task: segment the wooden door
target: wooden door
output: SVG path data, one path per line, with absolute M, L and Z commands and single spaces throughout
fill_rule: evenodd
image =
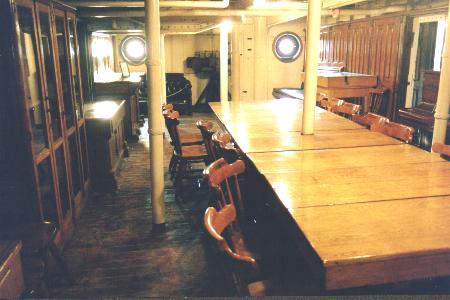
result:
M 379 83 L 382 86 L 389 89 L 389 96 L 387 100 L 386 111 L 382 112 L 390 119 L 394 119 L 396 114 L 397 73 L 397 69 L 399 64 L 399 49 L 401 42 L 400 36 L 402 25 L 402 18 L 400 17 L 378 19 L 373 22 L 371 38 L 371 55 L 370 53 L 371 62 L 369 70 L 370 74 L 378 75 Z
M 369 55 L 371 47 L 370 38 L 372 29 L 369 22 L 359 22 L 351 25 L 349 29 L 348 50 L 348 55 L 346 63 L 346 70 L 350 72 L 356 73 L 369 74 L 369 65 L 370 59 Z

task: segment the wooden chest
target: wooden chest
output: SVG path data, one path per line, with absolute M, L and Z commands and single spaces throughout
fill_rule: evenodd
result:
M 93 188 L 100 191 L 111 191 L 117 189 L 117 183 L 115 178 L 115 174 L 119 166 L 126 147 L 125 143 L 124 134 L 125 100 L 112 100 L 110 101 L 104 101 L 96 102 L 85 105 L 85 110 L 86 124 L 88 143 L 89 161 L 92 180 Z
M 21 242 L 15 241 L 0 241 L 0 299 L 16 299 L 20 298 L 22 293 L 24 289 L 24 283 L 22 269 L 21 259 L 20 254 L 22 246 Z

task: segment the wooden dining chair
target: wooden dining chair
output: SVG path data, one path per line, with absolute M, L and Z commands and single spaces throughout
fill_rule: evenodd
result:
M 212 136 L 214 133 L 214 124 L 210 121 L 198 120 L 196 123 L 197 128 L 199 129 L 202 136 L 205 147 L 208 154 L 208 163 L 210 163 L 216 160 L 215 151 L 214 146 L 212 140 Z
M 376 88 L 371 90 L 370 93 L 370 104 L 369 111 L 373 113 L 378 114 L 380 113 L 388 93 L 388 89 L 382 87 L 380 88 Z
M 187 166 L 196 162 L 203 162 L 207 165 L 208 156 L 204 145 L 191 145 L 183 144 L 180 139 L 180 135 L 178 129 L 179 122 L 178 118 L 179 116 L 178 112 L 174 111 L 172 113 L 168 113 L 165 119 L 166 126 L 170 137 L 173 148 L 173 154 L 169 166 L 171 177 L 175 182 L 175 194 L 177 198 L 181 192 L 182 184 L 182 179 L 186 177 Z
M 353 115 L 352 120 L 357 123 L 371 129 L 376 129 L 376 127 L 381 125 L 382 123 L 389 122 L 389 119 L 383 116 L 378 115 L 374 113 L 368 113 L 363 115 L 359 115 L 357 114 Z
M 179 139 L 182 145 L 198 145 L 203 144 L 203 139 L 200 133 L 190 133 L 183 129 L 178 127 L 179 123 L 179 121 L 178 120 L 177 128 Z M 163 114 L 167 126 L 167 119 L 175 119 L 179 120 L 180 115 L 178 111 L 170 110 L 166 110 Z
M 236 220 L 236 209 L 233 203 L 224 205 L 218 212 L 215 207 L 208 207 L 204 216 L 204 225 L 207 232 L 215 241 L 220 252 L 233 261 L 242 264 L 246 265 L 252 268 L 254 272 L 259 272 L 259 267 L 257 261 L 253 256 L 247 245 L 244 237 L 238 228 L 231 226 Z M 246 295 L 255 296 L 266 296 L 266 284 L 264 281 L 248 282 L 244 279 L 245 274 L 236 274 L 234 270 L 231 270 L 233 278 L 233 283 L 237 284 L 238 292 L 240 296 Z M 234 264 L 225 263 L 225 267 L 229 268 Z M 243 291 L 243 287 L 245 287 L 246 291 Z
M 170 112 L 174 110 L 172 109 L 174 109 L 172 104 L 162 104 L 162 109 L 163 113 L 166 112 Z
M 336 107 L 342 105 L 344 102 L 344 100 L 333 97 L 326 100 L 322 100 L 321 105 L 323 105 L 324 106 L 326 110 L 331 111 Z
M 212 135 L 212 139 L 215 158 L 218 159 L 223 157 L 229 164 L 233 162 L 240 158 L 241 154 L 238 149 L 236 149 L 232 141 L 231 135 L 225 132 L 218 131 Z
M 324 93 L 320 93 L 318 92 L 316 96 L 316 105 L 317 105 L 325 109 L 326 109 L 326 105 L 328 98 L 326 94 Z
M 414 130 L 414 128 L 399 123 L 393 122 L 385 122 L 376 126 L 372 126 L 372 130 L 379 132 L 384 134 L 398 139 L 401 140 L 406 143 L 411 143 L 413 138 Z
M 218 197 L 217 201 L 214 205 L 218 207 L 222 207 L 231 203 L 237 206 L 240 212 L 243 213 L 242 195 L 237 175 L 241 174 L 245 172 L 245 164 L 242 160 L 238 160 L 230 164 L 226 162 L 224 158 L 220 158 L 206 167 L 204 171 L 204 177 L 209 187 L 217 193 Z
M 355 104 L 343 101 L 340 105 L 336 105 L 331 108 L 331 111 L 347 118 L 348 119 L 352 119 L 352 117 L 358 113 L 360 109 L 360 105 Z
M 450 157 L 450 145 L 446 145 L 441 143 L 434 143 L 432 147 L 433 152 L 435 152 L 447 157 Z

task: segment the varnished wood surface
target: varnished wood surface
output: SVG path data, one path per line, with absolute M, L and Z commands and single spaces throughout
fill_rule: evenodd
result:
M 372 168 L 376 166 L 395 166 L 416 163 L 425 163 L 440 162 L 445 161 L 439 155 L 430 153 L 415 147 L 404 144 L 396 145 L 365 147 L 334 149 L 329 149 L 313 151 L 293 151 L 257 153 L 252 153 L 248 154 L 249 157 L 257 167 L 262 174 L 271 173 L 277 173 L 315 171 L 326 171 L 334 169 L 345 169 L 350 167 L 367 168 Z
M 257 131 L 253 134 L 242 130 L 236 130 L 236 133 L 233 135 L 240 149 L 246 153 L 263 152 L 280 151 L 303 150 L 315 150 L 341 148 L 349 148 L 367 146 L 394 145 L 399 145 L 401 142 L 380 133 L 370 131 L 363 129 L 359 130 L 325 131 L 319 131 L 313 135 L 303 135 L 299 132 L 288 132 L 277 134 L 270 134 L 262 133 Z
M 439 156 L 364 129 L 343 130 L 339 125 L 353 122 L 316 108 L 316 131 L 313 136 L 302 136 L 293 130 L 301 126 L 302 105 L 284 100 L 278 102 L 231 104 L 226 106 L 212 105 L 215 112 L 241 148 L 274 191 L 276 197 L 287 210 L 309 245 L 320 259 L 320 265 L 316 266 L 316 271 L 320 273 L 325 289 L 330 290 L 439 276 L 450 275 L 450 241 L 447 237 L 450 224 L 447 217 L 450 200 L 450 164 Z M 322 125 L 330 131 L 317 130 Z M 289 112 L 283 112 L 283 105 Z
M 301 131 L 302 123 L 302 112 L 303 106 L 302 101 L 294 99 L 280 99 L 262 102 L 229 102 L 226 106 L 219 103 L 209 103 L 219 120 L 232 136 L 239 134 L 249 136 L 253 133 L 266 133 L 270 135 L 278 133 L 283 133 L 291 131 Z M 329 131 L 352 130 L 365 128 L 356 123 L 326 111 L 316 106 L 315 115 L 315 129 L 318 131 Z
M 327 289 L 334 289 L 372 284 L 395 282 L 400 279 L 405 280 L 417 279 L 449 274 L 450 266 L 450 244 L 449 233 L 450 196 L 364 203 L 349 205 L 326 206 L 296 209 L 291 210 L 291 214 L 323 262 L 325 269 L 325 285 Z
M 288 173 L 270 173 L 264 175 L 285 207 L 289 209 L 305 207 L 349 204 L 354 203 L 371 202 L 433 196 L 448 195 L 450 190 L 450 165 L 447 161 L 431 163 L 417 163 L 379 166 L 360 168 L 356 164 L 347 168 L 332 168 L 325 170 L 300 171 Z M 399 220 L 403 219 L 399 215 Z

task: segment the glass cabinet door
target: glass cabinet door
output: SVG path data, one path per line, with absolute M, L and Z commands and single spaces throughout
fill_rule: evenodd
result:
M 38 47 L 35 38 L 35 29 L 33 15 L 33 11 L 31 7 L 17 6 L 17 11 L 19 26 L 19 42 L 21 50 L 21 62 L 23 66 L 24 76 L 23 84 L 24 86 L 25 101 L 31 124 L 32 143 L 33 153 L 37 155 L 46 148 L 49 148 L 46 126 L 45 109 L 41 84 L 38 55 Z
M 41 202 L 42 216 L 44 221 L 49 221 L 53 223 L 59 227 L 58 208 L 56 202 L 54 189 L 53 178 L 51 167 L 50 157 L 49 157 L 43 161 L 39 164 L 37 168 L 38 172 L 39 190 Z
M 58 179 L 59 195 L 62 213 L 63 218 L 67 218 L 67 213 L 71 210 L 70 197 L 67 182 L 67 173 L 65 161 L 64 147 L 60 146 L 55 152 L 56 164 L 57 177 Z
M 72 134 L 72 135 L 68 137 L 68 146 L 70 159 L 70 163 L 72 178 L 72 193 L 75 197 L 81 190 L 81 180 L 80 175 L 79 159 L 77 143 L 76 134 Z
M 74 92 L 73 93 L 75 100 L 75 109 L 76 115 L 78 120 L 83 118 L 82 104 L 81 89 L 79 78 L 78 57 L 78 45 L 76 44 L 75 21 L 75 16 L 68 14 L 68 23 L 69 45 L 70 57 L 71 71 L 72 83 Z
M 57 84 L 54 65 L 55 67 L 51 37 L 51 29 L 50 8 L 43 5 L 38 5 L 39 12 L 38 13 L 38 19 L 40 26 L 40 32 L 42 56 L 43 64 L 44 68 L 46 88 L 48 104 L 50 116 L 50 125 L 52 130 L 53 140 L 57 140 L 62 136 L 62 132 L 58 102 Z
M 66 40 L 67 36 L 66 34 L 64 12 L 60 11 L 55 11 L 55 22 L 56 34 L 60 71 L 62 92 L 64 108 L 63 110 L 65 117 L 66 127 L 71 128 L 75 125 L 74 112 L 74 108 L 72 102 L 72 98 L 71 77 L 69 66 L 69 58 L 67 48 Z

